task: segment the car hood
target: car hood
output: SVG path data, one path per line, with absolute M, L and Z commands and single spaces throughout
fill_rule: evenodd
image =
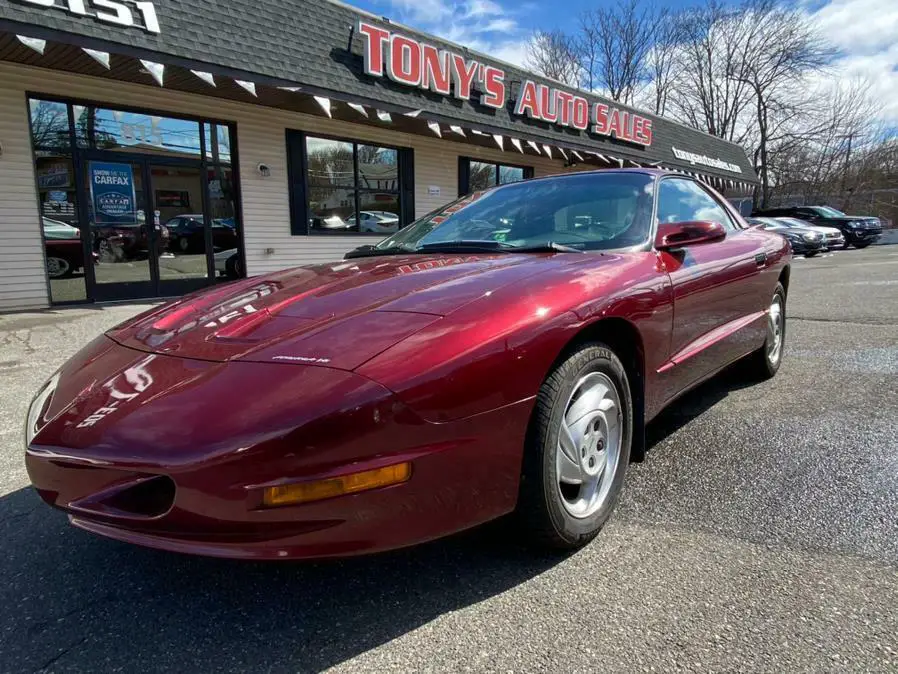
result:
M 196 293 L 144 313 L 108 332 L 107 336 L 124 346 L 147 352 L 212 361 L 242 360 L 316 365 L 351 370 L 409 336 L 494 290 L 563 263 L 559 258 L 581 258 L 570 254 L 502 254 L 494 255 L 416 255 L 365 258 L 331 264 L 307 266 L 245 280 Z

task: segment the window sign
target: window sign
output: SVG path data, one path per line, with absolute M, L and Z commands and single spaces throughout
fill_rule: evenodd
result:
M 125 164 L 101 162 L 89 162 L 90 185 L 95 224 L 101 225 L 124 224 L 138 224 L 132 164 Z
M 46 163 L 37 169 L 37 173 L 38 185 L 40 189 L 60 188 L 69 187 L 71 183 L 71 179 L 68 162 L 63 161 Z

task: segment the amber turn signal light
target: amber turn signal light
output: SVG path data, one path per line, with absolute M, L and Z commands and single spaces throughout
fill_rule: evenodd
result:
M 411 475 L 411 462 L 406 462 L 371 470 L 320 480 L 282 485 L 265 488 L 263 494 L 263 505 L 270 507 L 305 503 L 407 482 Z

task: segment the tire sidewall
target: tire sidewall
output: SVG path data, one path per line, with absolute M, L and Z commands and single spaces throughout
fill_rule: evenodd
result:
M 632 398 L 626 373 L 618 358 L 606 346 L 592 345 L 576 351 L 562 366 L 564 382 L 553 402 L 548 427 L 543 432 L 542 461 L 542 487 L 548 515 L 558 535 L 567 541 L 573 542 L 594 537 L 609 518 L 617 502 L 623 483 L 629 460 L 633 431 Z M 619 398 L 624 408 L 622 422 L 624 426 L 620 454 L 611 489 L 602 507 L 587 518 L 576 518 L 565 510 L 557 485 L 556 449 L 561 421 L 574 388 L 581 378 L 593 372 L 599 372 L 607 375 L 618 389 Z
M 779 282 L 775 288 L 771 303 L 774 297 L 779 296 L 780 300 L 782 321 L 781 330 L 781 340 L 779 357 L 776 363 L 772 364 L 767 356 L 767 350 L 768 346 L 766 338 L 762 352 L 769 376 L 774 376 L 778 371 L 784 359 L 787 340 L 787 308 L 785 288 Z

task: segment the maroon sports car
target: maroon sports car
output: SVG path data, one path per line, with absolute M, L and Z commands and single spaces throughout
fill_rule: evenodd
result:
M 759 378 L 774 376 L 782 360 L 791 249 L 780 235 L 748 226 L 718 193 L 683 175 L 644 170 L 579 172 L 507 185 L 470 195 L 415 222 L 377 245 L 359 248 L 340 263 L 303 267 L 220 286 L 153 309 L 98 337 L 61 368 L 37 394 L 27 420 L 27 469 L 43 500 L 67 512 L 73 525 L 116 539 L 180 552 L 259 559 L 330 557 L 379 551 L 426 541 L 514 512 L 526 536 L 552 546 L 572 549 L 596 536 L 617 502 L 627 464 L 644 452 L 644 426 L 675 398 L 738 359 L 749 358 Z

